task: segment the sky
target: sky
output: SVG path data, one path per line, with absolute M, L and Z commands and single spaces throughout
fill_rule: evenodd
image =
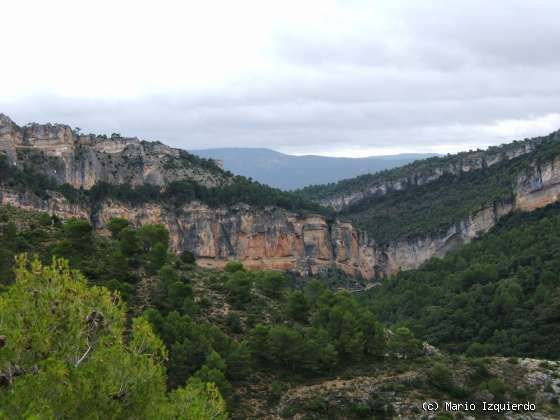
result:
M 7 0 L 2 3 L 0 82 L 0 110 L 21 125 L 31 122 L 60 122 L 94 133 L 117 133 L 161 142 L 188 150 L 217 147 L 267 147 L 287 153 L 353 157 L 414 152 L 453 153 L 545 134 L 560 128 L 560 24 L 559 0 L 433 0 L 427 1 L 377 0 L 187 1 L 99 0 L 90 2 L 70 0 Z

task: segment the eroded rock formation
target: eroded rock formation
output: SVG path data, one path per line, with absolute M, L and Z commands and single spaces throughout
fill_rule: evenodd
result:
M 12 164 L 21 166 L 25 164 L 54 179 L 60 184 L 67 183 L 76 188 L 88 189 L 100 182 L 115 184 L 129 184 L 135 186 L 145 184 L 163 185 L 176 180 L 190 180 L 210 187 L 228 183 L 228 178 L 218 166 L 196 164 L 191 155 L 179 149 L 172 148 L 161 143 L 141 141 L 137 138 L 126 138 L 116 135 L 109 137 L 90 134 L 86 135 L 79 134 L 66 125 L 56 124 L 30 124 L 21 128 L 5 115 L 0 114 L 0 152 L 5 153 Z
M 161 223 L 169 229 L 174 251 L 190 250 L 197 256 L 199 264 L 208 267 L 222 267 L 231 259 L 241 260 L 248 268 L 290 270 L 305 274 L 315 273 L 333 266 L 351 275 L 359 275 L 367 279 L 382 278 L 402 270 L 416 268 L 433 256 L 441 256 L 450 250 L 477 237 L 492 228 L 501 217 L 515 210 L 530 211 L 556 201 L 560 198 L 560 156 L 548 162 L 531 164 L 519 177 L 512 196 L 488 205 L 450 227 L 445 233 L 428 235 L 408 240 L 397 240 L 381 246 L 365 233 L 357 231 L 351 223 L 311 214 L 299 214 L 275 207 L 259 208 L 242 204 L 226 207 L 212 207 L 193 201 L 179 208 L 153 203 L 134 205 L 109 200 L 95 204 L 94 208 L 71 203 L 60 194 L 51 192 L 46 200 L 27 192 L 23 193 L 4 188 L 0 190 L 0 204 L 54 213 L 62 218 L 77 217 L 90 219 L 97 230 L 103 232 L 108 221 L 113 217 L 125 217 L 134 224 Z M 100 181 L 133 184 L 150 183 L 161 185 L 176 179 L 191 179 L 209 186 L 227 182 L 227 178 L 221 170 L 183 163 L 181 151 L 160 144 L 116 137 L 112 139 L 89 135 L 78 135 L 67 126 L 53 125 L 19 127 L 0 114 L 0 150 L 7 154 L 12 164 L 19 165 L 33 163 L 40 172 L 77 187 L 88 188 Z M 448 170 L 465 171 L 532 151 L 533 143 L 524 144 L 490 160 L 464 159 L 461 167 Z M 427 182 L 429 178 L 416 178 L 416 183 Z M 396 180 L 391 188 L 403 188 Z M 33 159 L 32 155 L 39 152 L 40 158 Z
M 515 210 L 530 211 L 556 201 L 560 198 L 560 158 L 546 164 L 534 165 L 519 177 L 514 200 L 504 200 L 485 207 L 450 227 L 444 234 L 432 235 L 394 242 L 380 246 L 365 233 L 357 231 L 350 223 L 337 220 L 331 221 L 320 215 L 298 214 L 279 208 L 257 208 L 241 204 L 233 206 L 212 208 L 197 202 L 191 202 L 178 209 L 151 203 L 135 206 L 113 201 L 106 201 L 97 206 L 95 211 L 70 203 L 60 194 L 52 194 L 50 199 L 42 200 L 31 194 L 0 190 L 0 202 L 23 208 L 44 211 L 63 217 L 81 217 L 91 219 L 98 231 L 103 232 L 108 221 L 113 217 L 124 217 L 135 225 L 150 223 L 163 223 L 169 230 L 174 251 L 190 250 L 197 256 L 199 265 L 210 267 L 222 267 L 231 259 L 241 260 L 248 268 L 290 270 L 305 274 L 316 273 L 326 268 L 336 267 L 351 275 L 360 275 L 367 279 L 386 276 L 402 270 L 416 268 L 433 256 L 440 256 L 461 244 L 466 243 L 492 228 L 500 218 Z

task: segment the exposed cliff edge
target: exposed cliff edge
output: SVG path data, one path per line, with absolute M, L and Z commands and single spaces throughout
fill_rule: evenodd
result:
M 499 146 L 491 147 L 487 150 L 480 150 L 460 153 L 444 157 L 435 157 L 419 161 L 394 169 L 340 181 L 334 184 L 307 187 L 299 191 L 305 196 L 323 205 L 340 211 L 351 206 L 356 203 L 369 197 L 383 195 L 392 191 L 400 191 L 409 187 L 425 185 L 445 175 L 458 175 L 486 168 L 529 154 L 538 148 L 540 144 L 554 136 L 560 142 L 560 130 L 548 136 L 517 141 Z
M 6 155 L 11 163 L 17 166 L 29 165 L 44 175 L 54 178 L 60 185 L 66 183 L 76 188 L 88 189 L 100 182 L 106 182 L 112 184 L 129 184 L 135 186 L 144 184 L 163 185 L 176 180 L 189 180 L 210 187 L 228 183 L 228 176 L 210 160 L 203 160 L 179 149 L 172 148 L 158 142 L 150 142 L 142 141 L 137 138 L 126 138 L 116 134 L 110 137 L 90 134 L 84 135 L 66 125 L 58 124 L 29 124 L 21 128 L 4 114 L 0 114 L 0 151 Z
M 531 166 L 519 178 L 514 199 L 497 202 L 483 208 L 449 228 L 444 234 L 424 236 L 408 240 L 396 241 L 380 246 L 366 234 L 358 232 L 350 223 L 336 220 L 330 221 L 321 215 L 299 214 L 275 207 L 257 208 L 241 204 L 234 206 L 213 208 L 197 202 L 190 202 L 178 209 L 150 203 L 135 206 L 111 200 L 106 201 L 97 206 L 95 211 L 70 203 L 59 194 L 52 194 L 50 199 L 43 200 L 31 194 L 0 190 L 0 202 L 23 208 L 50 212 L 63 217 L 83 217 L 92 220 L 97 230 L 102 232 L 107 222 L 113 217 L 124 217 L 136 225 L 148 223 L 162 223 L 169 229 L 174 250 L 191 250 L 197 257 L 200 265 L 208 267 L 222 267 L 230 259 L 241 260 L 248 268 L 289 270 L 305 274 L 316 273 L 326 268 L 335 267 L 351 275 L 359 275 L 367 279 L 383 277 L 402 270 L 416 268 L 433 256 L 441 256 L 450 250 L 477 237 L 492 228 L 500 218 L 515 210 L 530 211 L 560 200 L 560 157 L 550 162 Z
M 6 185 L 0 186 L 0 203 L 30 210 L 45 211 L 63 218 L 78 217 L 90 219 L 97 230 L 103 232 L 108 221 L 115 216 L 127 218 L 134 224 L 161 223 L 169 229 L 174 251 L 190 250 L 197 256 L 199 265 L 221 268 L 230 259 L 240 260 L 249 268 L 291 270 L 305 275 L 333 267 L 366 279 L 382 278 L 402 270 L 416 268 L 433 256 L 441 256 L 450 250 L 486 232 L 494 226 L 500 218 L 516 210 L 530 211 L 560 200 L 560 159 L 556 151 L 545 159 L 526 160 L 514 170 L 517 177 L 510 194 L 473 211 L 470 215 L 452 224 L 445 232 L 417 235 L 410 239 L 394 240 L 381 244 L 365 232 L 359 232 L 351 223 L 308 212 L 291 211 L 281 207 L 240 204 L 230 205 L 212 205 L 193 200 L 180 205 L 161 201 L 133 203 L 108 198 L 91 203 L 72 201 L 56 191 L 42 196 Z M 35 172 L 54 179 L 58 185 L 67 183 L 76 188 L 88 189 L 100 182 L 135 185 L 150 184 L 162 187 L 175 180 L 188 180 L 209 187 L 230 183 L 230 176 L 211 162 L 200 160 L 187 153 L 161 144 L 114 136 L 110 139 L 100 136 L 78 134 L 68 126 L 32 124 L 22 128 L 0 113 L 0 151 L 14 167 L 31 167 Z M 468 172 L 531 153 L 540 143 L 539 139 L 516 143 L 482 154 L 461 154 L 451 158 L 447 170 L 429 165 L 414 175 L 412 179 L 388 181 L 393 189 L 430 182 L 445 173 Z M 556 144 L 560 134 L 554 133 L 552 139 Z

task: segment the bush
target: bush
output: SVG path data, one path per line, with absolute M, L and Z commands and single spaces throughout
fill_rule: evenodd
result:
M 430 380 L 431 384 L 440 390 L 447 391 L 454 386 L 453 379 L 451 371 L 448 367 L 443 364 L 438 362 L 434 364 L 430 371 L 428 375 Z
M 188 264 L 194 264 L 196 261 L 193 252 L 186 250 L 185 250 L 181 252 L 179 257 L 182 262 Z
M 242 263 L 238 261 L 231 261 L 226 264 L 226 265 L 224 269 L 226 273 L 234 273 L 240 271 L 245 271 Z
M 232 312 L 231 312 L 227 315 L 226 320 L 226 326 L 234 333 L 239 333 L 243 332 L 241 321 L 238 315 Z
M 504 398 L 506 389 L 504 382 L 500 379 L 498 378 L 493 378 L 488 381 L 487 380 L 486 387 L 496 398 L 500 400 Z

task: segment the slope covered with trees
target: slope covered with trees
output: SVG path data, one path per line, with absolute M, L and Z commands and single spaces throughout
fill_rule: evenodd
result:
M 329 279 L 309 279 L 304 283 L 278 272 L 246 272 L 240 263 L 230 262 L 223 272 L 196 268 L 192 254 L 173 255 L 168 251 L 169 235 L 160 225 L 145 225 L 137 230 L 122 219 L 113 219 L 109 225 L 110 238 L 96 235 L 87 221 L 73 219 L 63 222 L 48 215 L 4 207 L 0 211 L 0 248 L 3 290 L 0 294 L 0 333 L 4 344 L 0 350 L 3 416 L 19 417 L 37 413 L 39 400 L 47 417 L 82 418 L 78 414 L 91 409 L 92 416 L 118 418 L 134 412 L 140 418 L 185 418 L 185 413 L 198 413 L 186 418 L 224 418 L 224 404 L 232 418 L 261 418 L 275 414 L 287 419 L 299 414 L 321 419 L 328 415 L 338 418 L 389 418 L 397 414 L 415 417 L 424 398 L 466 398 L 489 392 L 501 399 L 543 399 L 543 390 L 524 381 L 526 365 L 510 365 L 505 360 L 452 357 L 431 350 L 426 353 L 420 341 L 404 326 L 387 331 L 377 319 L 376 309 L 385 317 L 384 309 L 356 299 L 349 292 L 328 290 Z M 21 256 L 14 275 L 10 270 L 15 256 L 25 252 L 39 259 L 30 267 Z M 550 413 L 556 408 L 544 399 L 539 409 Z M 54 377 L 69 377 L 54 387 L 48 387 Z M 50 265 L 53 255 L 67 259 Z M 505 376 L 520 378 L 511 384 Z
M 440 259 L 433 259 L 419 269 L 403 272 L 370 291 L 367 298 L 373 311 L 384 321 L 391 324 L 406 325 L 432 344 L 453 352 L 466 352 L 475 356 L 485 355 L 524 356 L 559 359 L 560 352 L 560 204 L 555 204 L 531 213 L 519 213 L 502 220 L 489 234 Z
M 338 182 L 321 185 L 314 185 L 300 189 L 298 192 L 311 199 L 318 201 L 341 195 L 347 195 L 362 191 L 375 185 L 401 180 L 412 180 L 419 177 L 433 175 L 438 172 L 445 173 L 450 172 L 450 169 L 482 162 L 487 162 L 505 156 L 525 147 L 532 148 L 537 148 L 544 144 L 555 142 L 554 137 L 558 133 L 553 133 L 547 136 L 538 137 L 521 141 L 515 141 L 498 146 L 492 146 L 484 150 L 462 152 L 445 156 L 437 156 L 415 161 L 399 167 L 382 171 L 372 174 L 367 174 L 353 178 L 345 179 Z
M 496 202 L 512 200 L 517 179 L 532 163 L 545 163 L 560 155 L 560 138 L 557 132 L 547 136 L 525 141 L 534 147 L 534 151 L 509 160 L 503 160 L 490 166 L 482 164 L 481 168 L 464 172 L 450 173 L 449 168 L 455 165 L 472 164 L 469 159 L 474 160 L 473 153 L 479 161 L 485 162 L 489 157 L 506 153 L 511 149 L 519 147 L 519 143 L 513 143 L 496 148 L 491 148 L 484 152 L 470 153 L 462 153 L 445 157 L 435 157 L 382 173 L 342 181 L 335 185 L 300 190 L 298 194 L 311 199 L 321 199 L 335 196 L 339 193 L 348 195 L 355 191 L 363 190 L 377 183 L 383 183 L 402 179 L 402 189 L 398 190 L 388 188 L 386 193 L 377 193 L 356 201 L 338 211 L 337 216 L 351 221 L 358 227 L 368 232 L 378 243 L 383 244 L 391 241 L 444 232 L 452 225 L 463 220 L 482 207 Z M 439 171 L 441 172 L 436 179 L 423 183 L 416 183 L 414 179 L 425 176 L 433 176 Z
M 214 385 L 196 380 L 191 381 L 184 387 L 166 394 L 164 363 L 167 353 L 160 339 L 156 337 L 146 318 L 135 318 L 126 332 L 127 340 L 123 340 L 126 322 L 125 306 L 105 288 L 87 286 L 85 278 L 78 272 L 70 270 L 67 260 L 54 259 L 51 266 L 43 266 L 39 260 L 30 262 L 22 255 L 17 262 L 15 283 L 0 295 L 0 346 L 0 418 L 149 418 L 172 419 L 180 418 L 223 419 L 227 417 L 223 400 Z

